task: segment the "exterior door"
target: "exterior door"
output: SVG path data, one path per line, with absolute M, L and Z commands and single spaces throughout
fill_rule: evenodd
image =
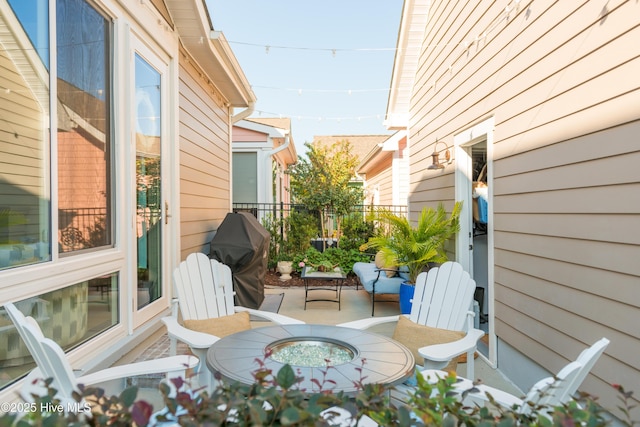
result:
M 167 66 L 141 47 L 134 52 L 133 65 L 134 72 L 133 115 L 133 135 L 135 146 L 135 218 L 137 285 L 133 295 L 135 318 L 135 323 L 139 324 L 156 311 L 152 308 L 153 304 L 164 296 L 163 279 L 163 263 L 166 218 L 165 208 L 168 204 L 164 196 L 164 166 L 163 155 L 165 140 L 164 108 L 165 84 Z
M 456 153 L 456 200 L 464 202 L 460 220 L 461 228 L 456 241 L 456 253 L 457 259 L 476 282 L 476 299 L 480 307 L 479 327 L 487 333 L 488 340 L 484 340 L 478 346 L 479 351 L 494 365 L 496 357 L 495 348 L 495 337 L 493 319 L 493 257 L 492 190 L 492 159 L 493 119 L 489 119 L 453 137 Z

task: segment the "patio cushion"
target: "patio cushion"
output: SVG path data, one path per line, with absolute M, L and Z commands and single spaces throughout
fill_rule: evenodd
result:
M 353 267 L 353 271 L 358 277 L 361 283 L 367 292 L 372 293 L 374 289 L 374 282 L 375 284 L 375 294 L 398 294 L 399 292 L 400 284 L 405 280 L 400 276 L 388 277 L 384 274 L 380 273 L 374 262 L 356 262 Z
M 385 272 L 388 278 L 396 276 L 397 268 L 398 267 L 393 264 L 386 263 L 385 264 L 383 255 L 381 251 L 376 252 L 375 260 L 375 264 L 377 268 L 382 269 L 386 269 L 386 271 Z
M 223 337 L 238 332 L 251 329 L 249 312 L 243 311 L 234 314 L 215 318 L 211 318 L 199 320 L 184 320 L 184 327 L 199 332 L 207 333 L 219 337 Z
M 417 364 L 423 364 L 423 357 L 417 352 L 419 348 L 430 345 L 448 343 L 465 337 L 465 332 L 430 327 L 425 325 L 421 325 L 413 322 L 404 316 L 400 316 L 392 338 L 406 346 L 414 355 Z M 454 359 L 442 370 L 447 371 L 456 370 L 457 366 L 457 359 Z

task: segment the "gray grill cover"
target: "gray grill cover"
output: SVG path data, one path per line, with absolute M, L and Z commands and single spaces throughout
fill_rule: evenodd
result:
M 233 274 L 233 286 L 236 293 L 235 298 L 236 305 L 255 309 L 259 308 L 264 299 L 264 287 L 270 238 L 270 234 L 258 221 L 253 215 L 245 212 L 227 214 L 210 243 L 210 257 L 219 261 L 229 266 Z

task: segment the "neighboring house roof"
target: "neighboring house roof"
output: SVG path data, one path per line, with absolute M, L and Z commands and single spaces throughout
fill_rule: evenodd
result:
M 401 25 L 398 36 L 397 51 L 403 54 L 396 54 L 392 74 L 391 88 L 387 106 L 385 125 L 388 129 L 398 130 L 407 128 L 409 124 L 409 111 L 415 76 L 418 68 L 420 51 L 423 42 L 431 0 L 405 0 L 402 14 Z
M 352 147 L 352 152 L 357 158 L 360 163 L 374 147 L 382 143 L 389 138 L 389 135 L 329 135 L 327 136 L 315 136 L 311 145 L 318 146 L 330 146 L 337 142 L 345 140 L 349 141 Z
M 205 72 L 210 80 L 224 95 L 229 101 L 231 107 L 249 107 L 255 103 L 256 97 L 236 58 L 223 34 L 213 29 L 204 0 L 166 0 L 166 5 L 184 47 Z
M 297 155 L 291 127 L 291 118 L 255 118 L 251 117 L 244 120 L 251 122 L 276 128 L 285 130 L 289 135 L 290 143 L 286 150 L 282 151 L 280 156 L 286 164 L 292 164 L 297 162 Z M 278 148 L 275 144 L 282 145 L 285 141 L 281 139 L 274 139 L 274 149 Z
M 289 140 L 287 147 L 275 153 L 278 156 L 279 160 L 287 165 L 297 162 L 297 154 L 291 130 L 291 120 L 288 118 L 277 119 L 259 118 L 247 118 L 236 123 L 233 127 L 237 127 L 265 134 L 273 141 L 272 149 L 276 150 L 284 145 L 288 134 Z M 233 142 L 240 142 L 235 140 Z
M 364 157 L 360 159 L 360 162 L 356 169 L 359 174 L 366 174 L 372 168 L 376 167 L 378 163 L 389 155 L 389 153 L 396 151 L 400 149 L 400 141 L 406 137 L 406 131 L 399 131 L 388 137 L 384 142 L 376 144 Z
M 249 121 L 262 124 L 287 130 L 291 130 L 291 118 L 260 118 L 250 117 L 245 120 Z

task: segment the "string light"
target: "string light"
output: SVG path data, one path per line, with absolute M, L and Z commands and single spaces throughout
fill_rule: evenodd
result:
M 366 89 L 325 89 L 291 88 L 285 88 L 272 86 L 254 85 L 250 85 L 255 89 L 263 89 L 296 92 L 302 96 L 303 92 L 308 93 L 342 93 L 346 94 L 350 96 L 355 93 L 387 92 L 391 90 L 390 88 Z
M 365 115 L 355 116 L 308 116 L 297 114 L 288 114 L 269 112 L 262 110 L 255 110 L 254 112 L 258 114 L 261 117 L 267 116 L 268 117 L 279 118 L 290 117 L 302 121 L 302 120 L 325 121 L 334 121 L 338 122 L 347 121 L 356 121 L 360 122 L 364 120 L 370 120 L 374 119 L 380 121 L 382 117 L 386 117 L 386 114 Z
M 306 51 L 329 52 L 336 58 L 337 53 L 348 52 L 397 52 L 402 51 L 402 48 L 395 47 L 391 48 L 384 47 L 346 48 L 311 47 L 303 46 L 277 45 L 267 45 L 249 42 L 228 40 L 230 44 L 264 48 L 267 55 L 272 47 L 274 49 Z M 476 44 L 481 40 L 486 39 L 490 33 L 494 31 L 501 22 L 510 20 L 510 13 L 513 11 L 519 12 L 521 0 L 510 0 L 507 4 L 500 15 L 493 21 L 485 31 L 480 34 L 476 35 L 470 40 L 464 40 L 459 42 L 439 43 L 432 44 L 422 47 L 425 49 L 439 48 L 451 46 L 463 46 L 466 51 L 472 44 Z
M 338 52 L 394 52 L 398 50 L 397 48 L 320 48 L 297 46 L 275 45 L 267 45 L 256 43 L 228 40 L 230 44 L 250 46 L 254 47 L 265 48 L 267 55 L 272 47 L 274 49 L 291 50 L 314 51 L 321 52 L 329 52 L 335 57 Z

